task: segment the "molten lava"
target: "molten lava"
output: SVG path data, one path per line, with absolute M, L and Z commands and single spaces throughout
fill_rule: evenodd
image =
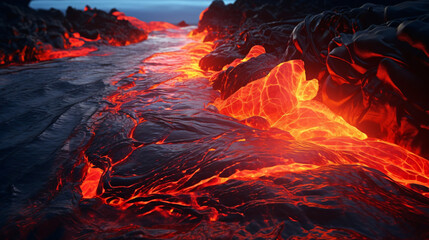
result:
M 127 16 L 122 12 L 116 11 L 112 13 L 112 14 L 117 17 L 118 20 L 126 20 L 136 27 L 143 30 L 147 32 L 158 31 L 162 31 L 168 29 L 177 29 L 180 27 L 177 27 L 177 26 L 167 22 L 153 21 L 147 23 L 136 18 L 131 16 Z
M 427 160 L 411 153 L 399 146 L 374 139 L 367 139 L 366 135 L 344 121 L 341 117 L 336 115 L 320 102 L 312 99 L 316 96 L 318 89 L 318 81 L 315 79 L 307 81 L 305 76 L 304 63 L 300 60 L 293 60 L 279 65 L 271 71 L 269 75 L 262 79 L 253 82 L 244 87 L 225 100 L 217 99 L 214 104 L 222 114 L 228 115 L 247 123 L 249 118 L 260 117 L 262 122 L 266 120 L 269 126 L 289 132 L 296 139 L 302 141 L 309 141 L 336 150 L 346 151 L 354 154 L 355 159 L 344 159 L 331 164 L 343 163 L 364 165 L 379 170 L 397 181 L 409 186 L 412 183 L 429 187 L 428 169 L 429 165 Z M 250 126 L 255 127 L 254 121 L 250 121 Z M 245 59 L 249 59 L 248 55 Z
M 280 222 L 296 223 L 300 233 L 306 232 L 307 236 L 337 236 L 336 231 L 342 236 L 362 238 L 366 235 L 354 231 L 330 230 L 329 220 L 307 231 L 305 221 L 318 222 L 324 212 L 341 217 L 343 212 L 354 214 L 355 205 L 361 203 L 365 212 L 369 207 L 380 214 L 399 214 L 393 210 L 417 212 L 421 203 L 409 199 L 407 194 L 429 195 L 429 162 L 399 146 L 376 139 L 369 139 L 361 132 L 330 111 L 326 106 L 314 99 L 318 90 L 318 81 L 306 80 L 303 61 L 295 60 L 279 64 L 268 76 L 248 84 L 225 100 L 199 93 L 210 87 L 207 80 L 214 73 L 201 71 L 197 62 L 212 49 L 213 43 L 192 41 L 179 51 L 154 54 L 143 61 L 140 69 L 123 80 L 112 82 L 118 90 L 106 98 L 106 108 L 93 116 L 92 137 L 88 144 L 82 147 L 80 163 L 87 164 L 80 187 L 84 199 L 101 199 L 103 203 L 143 224 L 142 229 L 163 229 L 164 233 L 141 233 L 148 238 L 196 238 L 203 228 L 221 232 L 230 231 L 232 235 L 250 231 L 252 224 L 259 225 L 251 236 L 274 237 L 285 231 Z M 149 87 L 144 85 L 146 76 L 159 73 L 170 76 Z M 200 109 L 188 107 L 201 98 L 207 103 L 212 100 L 221 114 L 215 113 L 212 106 Z M 238 64 L 265 52 L 258 46 L 253 48 L 245 59 L 232 63 Z M 380 190 L 378 184 L 397 190 Z M 397 206 L 396 200 L 409 205 Z M 188 38 L 202 37 L 190 34 Z M 403 186 L 397 188 L 396 182 Z
M 111 104 L 103 111 L 118 114 L 127 108 L 122 106 L 133 101 L 141 96 L 162 85 L 173 85 L 188 79 L 202 78 L 206 78 L 210 75 L 200 69 L 198 65 L 199 59 L 211 51 L 213 43 L 211 42 L 202 43 L 196 42 L 191 42 L 183 47 L 184 52 L 166 52 L 152 55 L 143 61 L 149 66 L 139 68 L 139 72 L 128 76 L 130 78 L 139 79 L 133 76 L 136 74 L 144 74 L 147 72 L 155 72 L 178 73 L 177 76 L 155 85 L 146 90 L 138 90 L 134 81 L 130 83 L 122 85 L 118 82 L 112 82 L 113 85 L 117 85 L 119 91 L 107 97 L 107 101 Z M 92 198 L 96 196 L 96 190 L 103 173 L 101 169 L 88 162 L 86 154 L 83 151 L 82 156 L 89 165 L 86 175 L 82 182 L 81 187 L 83 198 Z M 144 117 L 133 118 L 129 117 L 134 125 L 130 130 L 129 137 L 133 140 L 133 133 L 138 124 L 145 122 Z M 168 63 L 169 59 L 179 59 L 184 64 L 171 68 L 168 64 L 159 66 L 155 63 L 161 62 Z M 127 159 L 137 148 L 134 147 L 130 153 L 122 159 L 116 162 L 111 164 L 115 165 L 127 160 Z M 158 102 L 162 103 L 163 99 L 149 99 L 149 105 Z M 201 35 L 193 35 L 192 39 L 198 39 Z M 104 156 L 110 161 L 112 161 L 108 156 Z M 162 140 L 156 144 L 163 144 Z
M 113 54 L 103 59 L 90 56 L 69 66 L 67 60 L 41 70 L 37 76 L 56 75 L 31 94 L 4 99 L 11 102 L 15 99 L 20 107 L 35 97 L 39 104 L 27 113 L 14 113 L 11 119 L 23 119 L 36 113 L 34 124 L 43 117 L 58 111 L 29 135 L 33 140 L 21 147 L 10 147 L 11 156 L 20 155 L 20 160 L 34 152 L 21 156 L 19 150 L 31 150 L 62 139 L 66 143 L 53 144 L 44 156 L 58 154 L 52 161 L 42 165 L 30 159 L 6 169 L 25 166 L 24 171 L 9 181 L 2 197 L 18 217 L 4 220 L 10 222 L 0 233 L 10 239 L 222 239 L 429 239 L 429 161 L 397 145 L 368 137 L 320 102 L 319 81 L 307 78 L 303 61 L 293 60 L 277 64 L 279 60 L 261 46 L 254 46 L 243 59 L 237 59 L 223 68 L 226 72 L 203 71 L 198 64 L 220 42 L 203 42 L 219 34 L 215 32 L 187 32 L 189 28 L 174 28 L 168 25 L 147 24 L 115 11 L 116 18 L 131 21 L 136 26 L 155 32 L 147 42 L 124 48 L 114 48 Z M 74 33 L 64 36 L 68 44 L 65 50 L 85 50 L 88 42 L 99 40 L 101 34 L 93 41 Z M 242 65 L 244 75 L 262 59 L 269 67 L 244 80 L 232 77 Z M 22 183 L 46 174 L 37 186 L 48 187 L 48 191 L 36 189 L 31 200 Z M 25 78 L 34 75 L 35 68 L 19 67 L 8 72 Z M 212 85 L 236 86 L 227 96 L 214 90 Z M 70 73 L 82 68 L 84 73 L 58 80 L 56 73 Z M 215 74 L 231 74 L 217 82 L 213 81 Z M 29 200 L 22 209 L 17 199 Z M 125 45 L 135 40 L 119 38 Z M 239 84 L 227 84 L 230 79 L 239 80 Z M 46 91 L 45 98 L 37 99 L 37 95 Z M 64 127 L 72 121 L 77 128 Z M 42 105 L 57 100 L 62 104 Z M 58 131 L 63 131 L 64 138 L 57 138 Z M 52 163 L 52 169 L 39 169 Z M 19 93 L 29 91 L 26 84 Z M 215 1 L 214 6 L 222 6 L 222 1 Z M 92 17 L 92 11 L 83 16 Z M 100 59 L 95 65 L 87 64 Z M 27 101 L 18 102 L 21 97 Z
M 312 100 L 316 95 L 318 90 L 318 81 L 315 79 L 307 81 L 305 77 L 304 64 L 301 60 L 294 60 L 281 64 L 273 69 L 267 77 L 253 82 L 242 88 L 224 101 L 219 99 L 214 103 L 220 112 L 241 120 L 256 116 L 266 119 L 271 127 L 275 127 L 290 132 L 297 140 L 306 140 L 314 138 L 325 137 L 348 136 L 363 139 L 367 136 L 348 124 L 340 117 L 336 115 L 320 102 Z

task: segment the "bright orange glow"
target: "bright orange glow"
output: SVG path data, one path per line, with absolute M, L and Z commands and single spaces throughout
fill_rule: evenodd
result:
M 125 20 L 129 21 L 132 25 L 149 33 L 149 32 L 156 31 L 162 31 L 168 29 L 176 29 L 180 28 L 178 27 L 177 26 L 167 22 L 153 21 L 147 23 L 136 18 L 131 16 L 127 16 L 122 12 L 117 11 L 112 13 L 113 15 L 117 17 L 118 20 Z
M 119 194 L 111 197 L 107 194 L 96 195 L 103 173 L 100 169 L 89 167 L 87 175 L 83 180 L 81 187 L 84 198 L 99 197 L 106 203 L 119 209 L 126 209 L 132 206 L 145 206 L 155 202 L 150 196 L 167 194 L 171 196 L 189 196 L 189 201 L 174 201 L 175 205 L 209 213 L 208 221 L 217 221 L 221 214 L 214 209 L 201 204 L 195 199 L 209 193 L 205 189 L 233 180 L 250 181 L 265 181 L 271 177 L 280 177 L 292 173 L 310 172 L 322 167 L 338 165 L 357 165 L 369 167 L 380 171 L 404 186 L 410 187 L 410 183 L 429 187 L 429 162 L 399 146 L 374 139 L 367 139 L 366 135 L 347 123 L 340 117 L 331 112 L 326 106 L 314 99 L 318 90 L 318 80 L 306 81 L 303 61 L 293 60 L 279 65 L 271 71 L 268 76 L 250 83 L 225 100 L 217 99 L 214 104 L 222 114 L 231 116 L 254 128 L 264 129 L 263 134 L 273 141 L 265 153 L 274 155 L 268 161 L 262 158 L 257 164 L 234 169 L 226 173 L 230 169 L 209 173 L 200 167 L 191 170 L 187 169 L 180 171 L 180 179 L 170 180 L 153 178 L 155 183 L 145 183 L 132 189 L 132 193 L 125 197 Z M 127 77 L 137 79 L 137 74 L 156 73 L 173 73 L 177 75 L 145 90 L 139 90 L 137 81 L 121 85 L 119 80 L 111 83 L 118 87 L 117 91 L 105 99 L 109 104 L 100 115 L 94 116 L 102 118 L 105 113 L 118 114 L 128 111 L 127 104 L 137 100 L 141 96 L 161 87 L 172 88 L 191 79 L 202 78 L 208 79 L 214 72 L 203 72 L 198 65 L 199 60 L 213 49 L 213 43 L 191 42 L 182 48 L 182 51 L 158 53 L 144 60 L 145 66 Z M 167 219 L 180 216 L 176 209 L 171 207 L 155 207 L 150 210 L 139 213 L 139 217 L 157 214 Z M 263 149 L 268 146 L 251 140 L 254 136 L 249 135 L 237 137 L 231 144 L 243 147 L 257 147 Z M 145 145 L 133 145 L 127 154 L 115 162 L 108 156 L 103 156 L 112 168 L 127 162 L 134 152 Z M 135 110 L 135 116 L 127 117 L 132 126 L 126 135 L 134 141 L 135 128 L 147 120 Z M 294 153 L 290 154 L 291 149 L 283 144 L 289 140 L 309 147 L 302 155 Z M 255 46 L 244 59 L 236 60 L 238 64 L 265 52 L 261 46 Z M 165 136 L 152 142 L 153 146 L 161 147 L 170 144 Z M 144 101 L 148 106 L 152 104 L 163 103 L 163 99 L 155 97 Z M 217 154 L 218 149 L 211 146 L 209 142 L 205 155 Z M 188 38 L 201 40 L 204 36 L 200 34 L 191 33 Z M 224 141 L 225 136 L 220 135 L 206 141 Z M 116 186 L 109 189 L 122 188 L 126 189 L 130 186 Z M 178 158 L 173 160 L 180 162 L 185 159 Z M 162 200 L 167 205 L 172 203 L 167 200 Z M 170 106 L 162 108 L 164 110 L 171 110 Z M 86 155 L 86 147 L 82 152 L 82 156 Z M 206 177 L 196 178 L 201 173 Z M 221 158 L 212 161 L 223 162 Z M 330 154 L 323 154 L 328 149 Z M 429 193 L 422 192 L 426 197 Z
M 324 163 L 315 163 L 297 168 L 303 170 L 325 165 L 348 164 L 356 164 L 373 168 L 384 173 L 396 181 L 408 186 L 413 183 L 429 186 L 429 164 L 427 160 L 416 155 L 399 146 L 374 139 L 367 139 L 366 135 L 347 123 L 343 119 L 332 112 L 323 104 L 312 99 L 316 96 L 318 89 L 318 83 L 315 79 L 307 81 L 305 77 L 304 65 L 301 60 L 294 60 L 281 64 L 274 68 L 267 77 L 255 81 L 242 88 L 225 100 L 218 99 L 213 103 L 221 113 L 234 117 L 253 127 L 267 128 L 261 118 L 266 120 L 269 126 L 287 131 L 297 140 L 309 141 L 334 150 L 348 152 L 354 158 L 342 157 L 328 160 Z M 265 177 L 285 168 L 281 163 L 274 168 L 258 170 L 247 172 L 247 176 L 259 176 L 262 172 Z M 243 173 L 235 176 L 244 177 Z M 296 163 L 287 163 L 288 166 Z
M 83 56 L 87 55 L 92 52 L 98 50 L 95 46 L 90 47 L 86 47 L 75 49 L 62 50 L 54 49 L 49 45 L 44 49 L 47 50 L 38 56 L 39 61 L 46 61 L 48 60 L 61 58 L 68 57 L 76 57 Z
M 81 189 L 83 198 L 94 198 L 96 195 L 97 190 L 100 180 L 101 177 L 103 173 L 103 170 L 96 168 L 92 165 L 91 164 L 88 168 L 86 175 L 82 184 L 80 187 Z
M 166 52 L 155 54 L 143 60 L 149 65 L 145 67 L 140 67 L 137 73 L 142 74 L 149 72 L 162 72 L 169 73 L 174 72 L 179 74 L 175 77 L 164 82 L 159 83 L 144 91 L 135 89 L 136 85 L 134 81 L 120 86 L 118 81 L 112 82 L 112 85 L 118 85 L 118 91 L 105 98 L 111 105 L 105 109 L 106 112 L 117 113 L 122 111 L 122 105 L 132 101 L 136 99 L 147 91 L 154 89 L 161 85 L 166 86 L 170 86 L 188 79 L 203 78 L 208 78 L 210 73 L 201 70 L 198 65 L 198 61 L 212 50 L 213 42 L 207 42 L 203 43 L 197 42 L 192 42 L 182 47 L 183 51 L 175 52 Z M 96 190 L 103 172 L 101 169 L 90 166 L 87 174 L 82 182 L 81 187 L 83 198 L 91 198 L 96 197 Z M 129 137 L 132 139 L 135 127 L 146 120 L 142 118 L 137 120 L 130 118 L 134 123 L 134 127 L 130 130 Z M 151 63 L 160 63 L 158 62 L 168 63 L 170 59 L 174 59 L 182 64 L 171 67 L 169 64 L 159 66 Z M 125 200 L 117 200 L 108 203 L 120 207 L 125 207 L 130 204 L 125 204 Z M 138 148 L 134 148 L 131 152 L 121 160 L 113 164 L 113 166 L 127 160 L 127 158 Z M 150 99 L 148 104 L 163 101 L 160 99 Z M 156 144 L 164 144 L 164 139 L 157 142 Z M 210 219 L 216 219 L 216 214 L 214 214 Z M 136 74 L 132 74 L 126 77 L 132 77 Z M 88 162 L 85 157 L 83 161 Z M 81 156 L 85 156 L 84 151 Z
M 243 120 L 251 117 L 258 116 L 266 119 L 271 127 L 278 128 L 290 132 L 296 139 L 303 140 L 319 137 L 327 137 L 348 136 L 363 139 L 367 136 L 354 127 L 348 124 L 340 117 L 336 115 L 320 102 L 312 100 L 316 95 L 318 90 L 318 81 L 314 79 L 306 82 L 303 62 L 300 60 L 294 60 L 281 64 L 272 70 L 268 76 L 253 82 L 242 88 L 225 100 L 217 99 L 214 104 L 218 108 L 220 112 L 238 119 Z
M 208 10 L 208 8 L 204 9 L 200 14 L 199 17 L 199 21 L 201 21 L 204 15 Z
M 429 187 L 429 161 L 415 154 L 410 152 L 404 148 L 397 145 L 376 139 L 370 138 L 363 141 L 348 137 L 341 137 L 339 138 L 325 139 L 318 142 L 319 145 L 340 151 L 341 151 L 352 157 L 339 158 L 337 162 L 333 162 L 333 164 L 355 164 L 370 167 L 379 170 L 391 178 L 405 186 L 410 186 L 410 184 L 417 184 Z M 429 198 L 429 193 L 424 191 L 423 195 Z
M 202 32 L 198 32 L 199 31 L 194 30 L 190 32 L 189 31 L 188 38 L 189 38 L 195 41 L 199 42 L 203 42 L 203 41 L 207 34 L 208 33 L 207 30 L 206 30 Z
M 241 63 L 246 62 L 250 59 L 258 56 L 262 54 L 266 53 L 265 49 L 263 46 L 259 45 L 256 45 L 252 47 L 247 55 L 242 59 L 236 59 L 231 63 L 223 67 L 223 70 L 225 70 L 232 66 L 233 67 L 235 67 Z
M 166 52 L 153 55 L 143 61 L 146 63 L 166 62 L 171 61 L 168 59 L 181 59 L 184 64 L 173 70 L 182 74 L 174 79 L 180 81 L 185 79 L 189 79 L 202 77 L 207 78 L 210 73 L 205 72 L 201 70 L 198 64 L 200 58 L 201 58 L 207 54 L 212 50 L 213 42 L 198 43 L 200 42 L 192 42 L 183 47 L 183 50 L 186 51 L 186 58 L 182 52 Z M 172 69 L 168 66 L 167 67 L 163 66 L 159 67 L 154 64 L 153 66 L 146 67 L 145 70 L 154 71 L 160 71 L 171 72 Z

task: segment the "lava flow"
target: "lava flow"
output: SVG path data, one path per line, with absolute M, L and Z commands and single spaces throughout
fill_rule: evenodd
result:
M 83 11 L 70 7 L 64 12 L 57 10 L 36 10 L 29 7 L 29 0 L 0 2 L 0 24 L 8 43 L 0 44 L 0 86 L 0 130 L 3 141 L 0 150 L 0 233 L 1 239 L 429 239 L 429 163 L 427 159 L 429 107 L 424 79 L 429 60 L 426 47 L 429 3 L 422 0 L 386 6 L 387 0 L 377 0 L 372 4 L 360 0 L 347 3 L 348 8 L 335 8 L 338 1 L 265 1 L 241 0 L 231 4 L 215 1 L 201 13 L 198 27 L 160 22 L 144 22 L 113 9 L 107 12 L 87 6 Z M 8 67 L 12 65 L 83 55 L 88 56 L 40 64 Z
M 78 163 L 75 172 L 82 173 L 80 188 L 84 204 L 99 213 L 86 223 L 98 222 L 109 227 L 84 235 L 92 237 L 107 231 L 110 237 L 126 235 L 130 237 L 191 239 L 212 238 L 323 238 L 391 238 L 399 235 L 419 238 L 426 236 L 429 219 L 429 164 L 427 160 L 393 144 L 369 138 L 314 99 L 319 85 L 316 80 L 306 80 L 302 61 L 296 60 L 283 63 L 274 68 L 268 76 L 248 84 L 225 100 L 216 99 L 217 95 L 210 88 L 208 78 L 214 73 L 201 71 L 197 65 L 200 58 L 211 51 L 213 43 L 192 41 L 178 51 L 159 53 L 145 59 L 139 70 L 120 81 L 112 82 L 119 89 L 106 98 L 106 108 L 94 115 L 89 131 L 92 137 L 81 148 Z M 262 47 L 256 47 L 242 62 L 264 52 Z M 147 82 L 147 78 L 158 79 L 152 85 Z M 106 213 L 117 218 L 106 220 Z
M 316 96 L 318 89 L 318 81 L 315 79 L 307 81 L 305 77 L 304 63 L 300 60 L 294 60 L 281 64 L 272 70 L 267 77 L 253 82 L 242 88 L 225 100 L 217 99 L 215 105 L 221 113 L 231 116 L 242 121 L 250 126 L 266 128 L 274 127 L 289 132 L 296 140 L 313 142 L 321 146 L 327 147 L 333 150 L 339 150 L 349 152 L 353 155 L 353 159 L 344 158 L 331 161 L 331 164 L 356 164 L 373 168 L 383 172 L 388 176 L 405 185 L 418 184 L 429 187 L 429 162 L 425 159 L 407 151 L 399 146 L 374 139 L 367 139 L 366 135 L 344 121 L 341 117 L 336 115 L 320 102 L 312 99 Z M 424 196 L 429 196 L 425 191 Z

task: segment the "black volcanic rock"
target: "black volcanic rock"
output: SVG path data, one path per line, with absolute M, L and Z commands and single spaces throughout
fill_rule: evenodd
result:
M 2 1 L 0 4 L 0 65 L 7 65 L 15 63 L 26 63 L 39 61 L 42 56 L 53 49 L 68 49 L 74 46 L 69 38 L 75 32 L 85 37 L 91 39 L 96 39 L 100 36 L 101 40 L 106 44 L 117 45 L 125 45 L 141 41 L 147 38 L 147 33 L 133 26 L 127 21 L 121 20 L 117 20 L 115 16 L 96 9 L 88 9 L 88 11 L 80 11 L 69 8 L 65 17 L 61 11 L 53 9 L 47 10 L 35 10 L 28 7 L 28 1 Z
M 203 14 L 198 25 L 197 32 L 202 32 L 207 30 L 208 34 L 205 40 L 208 41 L 219 39 L 223 39 L 223 44 L 218 44 L 217 48 L 224 44 L 241 46 L 245 41 L 245 48 L 240 51 L 240 47 L 233 49 L 229 47 L 227 48 L 229 52 L 233 51 L 245 55 L 252 46 L 270 43 L 273 45 L 269 48 L 285 49 L 288 39 L 282 35 L 289 35 L 294 27 L 309 14 L 316 14 L 333 8 L 337 9 L 353 7 L 357 7 L 367 2 L 366 0 L 343 1 L 338 0 L 316 1 L 311 1 L 299 0 L 295 1 L 283 0 L 238 0 L 233 4 L 225 5 L 222 0 L 215 0 Z M 201 62 L 200 65 L 203 69 L 220 69 L 225 65 L 230 63 L 233 59 L 226 56 L 228 54 L 219 54 L 221 50 L 213 49 L 216 53 L 216 58 Z M 402 2 L 398 0 L 391 1 L 383 0 L 373 0 L 372 3 L 387 4 Z M 282 56 L 283 51 L 275 51 L 278 57 Z M 267 52 L 273 53 L 272 49 L 267 49 Z M 235 52 L 231 55 L 237 55 Z
M 190 25 L 188 24 L 183 20 L 178 23 L 176 25 L 180 27 L 186 27 Z
M 226 31 L 229 26 L 236 26 L 240 23 L 241 17 L 241 11 L 231 4 L 225 5 L 222 0 L 214 0 L 209 7 L 204 13 L 198 24 L 198 31 L 208 30 L 212 34 L 221 34 L 224 36 L 226 35 L 222 34 Z
M 268 53 L 271 53 L 277 56 L 281 56 L 284 52 L 286 48 L 290 33 L 291 33 L 294 27 L 298 22 L 295 20 L 289 20 L 287 21 L 280 21 L 265 23 L 253 28 L 244 30 L 239 33 L 237 32 L 228 38 L 216 41 L 215 49 L 210 53 L 202 58 L 199 64 L 202 69 L 221 70 L 223 66 L 227 65 L 237 58 L 243 58 L 253 46 L 260 45 L 264 47 Z
M 373 26 L 364 31 L 342 36 L 333 40 L 327 60 L 329 75 L 322 83 L 324 84 L 321 92 L 324 102 L 333 110 L 347 121 L 356 126 L 370 136 L 390 141 L 406 147 L 427 157 L 429 156 L 429 94 L 428 96 L 429 84 L 427 73 L 429 66 L 429 55 L 422 49 L 418 49 L 424 44 L 417 44 L 419 47 L 415 47 L 407 42 L 401 41 L 401 37 L 406 34 L 400 31 L 410 25 L 417 25 L 420 32 L 416 34 L 413 42 L 425 41 L 426 31 L 429 26 L 429 22 L 412 21 L 403 23 L 397 27 L 389 26 Z
M 358 8 L 335 11 L 328 11 L 315 15 L 309 16 L 294 28 L 284 59 L 302 59 L 305 63 L 307 79 L 317 78 L 321 86 L 319 93 L 319 99 L 348 122 L 357 127 L 369 136 L 378 138 L 396 143 L 424 156 L 429 157 L 429 105 L 427 73 L 429 66 L 429 56 L 428 52 L 429 38 L 427 32 L 429 28 L 429 3 L 424 0 L 414 2 L 407 2 L 392 6 L 366 4 Z
M 138 42 L 147 39 L 147 34 L 142 30 L 135 27 L 129 22 L 125 20 L 119 20 L 113 15 L 97 9 L 92 9 L 88 7 L 86 11 L 79 10 L 69 7 L 66 12 L 66 19 L 71 25 L 71 30 L 78 32 L 83 36 L 94 40 L 98 35 L 102 39 L 107 41 L 112 45 L 116 45 L 120 46 Z
M 1 2 L 0 5 L 0 65 L 14 63 L 32 62 L 37 60 L 37 55 L 43 52 L 43 44 L 49 44 L 57 48 L 65 48 L 69 44 L 63 35 L 68 32 L 64 24 L 64 16 L 60 11 L 51 9 L 51 10 L 36 11 L 23 5 L 15 5 Z
M 246 55 L 240 54 L 237 48 L 237 46 L 232 43 L 226 43 L 222 44 L 212 52 L 209 54 L 200 59 L 199 64 L 200 67 L 204 70 L 213 70 L 218 71 L 222 69 L 222 67 L 230 63 L 236 59 L 238 58 L 242 58 Z
M 235 67 L 230 67 L 225 71 L 220 72 L 212 81 L 213 87 L 215 89 L 220 90 L 222 100 L 227 98 L 242 87 L 253 81 L 261 78 L 267 75 L 271 70 L 273 68 L 279 64 L 280 62 L 278 58 L 271 54 L 266 53 L 250 59 L 247 61 L 240 64 Z

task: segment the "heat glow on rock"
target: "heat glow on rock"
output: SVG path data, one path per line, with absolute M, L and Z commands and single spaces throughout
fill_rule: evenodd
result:
M 427 160 L 391 143 L 369 138 L 314 99 L 318 89 L 317 80 L 306 80 L 302 61 L 296 60 L 279 64 L 268 76 L 248 84 L 225 100 L 216 99 L 216 95 L 208 94 L 210 76 L 217 73 L 202 71 L 198 66 L 199 59 L 212 50 L 213 42 L 200 42 L 203 37 L 190 34 L 188 38 L 195 39 L 182 47 L 180 51 L 157 53 L 145 59 L 139 71 L 127 77 L 127 81 L 112 82 L 119 89 L 106 98 L 108 106 L 93 117 L 91 130 L 92 138 L 80 153 L 81 162 L 86 164 L 80 187 L 84 202 L 96 199 L 113 208 L 123 221 L 110 230 L 118 236 L 133 229 L 142 236 L 152 238 L 182 238 L 197 239 L 205 236 L 255 238 L 285 238 L 293 236 L 314 237 L 324 239 L 343 237 L 362 238 L 369 236 L 393 237 L 385 231 L 370 233 L 362 228 L 373 228 L 367 224 L 374 220 L 395 218 L 395 224 L 401 225 L 405 221 L 415 221 L 416 216 L 425 217 L 424 209 L 429 183 L 429 165 Z M 172 76 L 149 87 L 143 87 L 145 78 L 155 74 Z M 398 232 L 414 231 L 418 236 L 422 236 L 421 224 L 400 228 Z M 263 48 L 256 46 L 246 58 L 236 61 L 241 62 L 264 52 Z M 381 230 L 388 227 L 382 221 L 377 223 Z M 348 214 L 355 217 L 342 218 Z M 112 143 L 106 145 L 106 138 Z M 220 114 L 211 105 L 211 101 Z
M 179 27 L 167 22 L 144 22 L 134 17 L 126 16 L 123 12 L 115 11 L 108 13 L 86 6 L 83 11 L 77 10 L 71 8 L 67 10 L 67 18 L 59 20 L 55 23 L 68 20 L 67 24 L 61 27 L 55 26 L 62 31 L 48 34 L 52 35 L 52 42 L 36 38 L 34 45 L 26 45 L 21 49 L 14 51 L 0 52 L 0 65 L 13 65 L 34 62 L 46 61 L 60 58 L 86 56 L 97 50 L 100 45 L 121 46 L 125 46 L 143 41 L 147 39 L 149 34 L 154 31 L 164 31 L 167 29 L 179 29 Z M 35 27 L 37 32 L 42 31 L 43 27 Z M 59 40 L 56 42 L 53 40 L 56 36 Z M 10 40 L 8 45 L 13 45 Z M 33 24 L 32 20 L 27 24 Z M 17 29 L 15 35 L 19 34 Z M 174 33 L 170 32 L 172 38 Z M 39 20 L 43 23 L 45 20 Z
M 331 149 L 354 152 L 355 160 L 345 159 L 334 164 L 343 163 L 364 165 L 378 170 L 406 186 L 412 183 L 419 184 L 429 187 L 428 169 L 429 165 L 427 160 L 409 152 L 400 146 L 375 139 L 368 139 L 366 135 L 346 122 L 339 116 L 335 114 L 321 102 L 312 99 L 316 96 L 318 89 L 318 83 L 316 79 L 306 80 L 303 60 L 292 60 L 276 66 L 268 76 L 250 83 L 236 92 L 225 100 L 219 98 L 213 103 L 222 114 L 228 115 L 240 120 L 252 127 L 265 129 L 273 127 L 289 132 L 296 139 L 302 141 L 309 141 Z
M 126 16 L 123 12 L 116 11 L 112 13 L 112 14 L 117 17 L 118 20 L 126 20 L 130 22 L 131 24 L 140 29 L 147 31 L 147 32 L 158 31 L 169 29 L 178 29 L 178 27 L 170 23 L 166 22 L 155 21 L 147 22 L 142 21 L 134 17 L 130 16 Z
M 113 9 L 109 13 L 87 6 L 83 11 L 69 8 L 65 15 L 57 10 L 39 11 L 23 8 L 14 15 L 20 21 L 10 41 L 21 38 L 35 40 L 7 49 L 12 58 L 0 56 L 0 64 L 26 63 L 62 57 L 88 55 L 84 57 L 0 69 L 0 103 L 0 128 L 4 141 L 0 148 L 0 236 L 4 239 L 429 239 L 429 163 L 422 153 L 406 144 L 415 141 L 379 137 L 356 124 L 364 117 L 374 126 L 386 127 L 386 121 L 393 123 L 412 121 L 417 112 L 426 111 L 417 105 L 402 107 L 402 103 L 417 103 L 427 97 L 412 99 L 413 91 L 406 91 L 411 78 L 402 78 L 403 63 L 412 61 L 394 61 L 392 53 L 413 41 L 414 30 L 424 25 L 418 22 L 401 23 L 402 27 L 394 26 L 397 18 L 387 21 L 390 15 L 406 16 L 420 8 L 423 15 L 427 2 L 408 2 L 393 8 L 370 4 L 357 8 L 329 11 L 323 9 L 335 5 L 335 1 L 264 1 L 242 0 L 230 5 L 215 0 L 201 15 L 198 28 L 181 23 L 180 27 L 161 22 L 143 22 Z M 377 108 L 387 93 L 396 93 L 385 101 L 410 112 L 399 112 L 391 108 Z M 33 24 L 41 31 L 28 36 L 22 23 Z M 364 112 L 354 106 L 367 103 L 376 108 Z M 398 54 L 407 53 L 414 64 L 420 56 L 402 49 Z M 402 136 L 393 127 L 386 131 L 393 137 Z M 0 3 L 4 11 L 16 8 L 6 3 Z M 412 46 L 425 55 L 424 45 Z M 384 59 L 372 59 L 374 49 Z M 400 48 L 383 48 L 390 41 Z M 421 65 L 406 71 L 420 73 Z M 370 102 L 362 101 L 366 93 L 371 93 Z M 48 19 L 49 30 L 38 20 Z M 398 33 L 405 42 L 396 41 Z M 3 26 L 16 22 L 11 18 Z M 372 25 L 367 32 L 363 25 Z M 384 64 L 377 71 L 378 61 Z M 348 81 L 351 76 L 360 81 Z

